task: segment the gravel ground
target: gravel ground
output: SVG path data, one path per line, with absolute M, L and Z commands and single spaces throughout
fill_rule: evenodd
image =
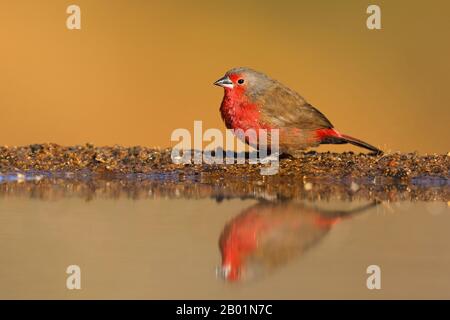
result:
M 260 174 L 261 165 L 257 164 L 225 165 L 209 165 L 173 164 L 170 155 L 170 149 L 160 150 L 142 147 L 122 147 L 118 146 L 106 147 L 97 147 L 90 145 L 67 147 L 51 144 L 39 144 L 20 147 L 0 147 L 0 173 L 38 171 L 61 172 L 72 172 L 87 171 L 99 174 L 177 172 L 188 175 L 205 174 L 220 177 L 244 176 L 257 178 Z M 378 156 L 348 152 L 344 153 L 318 153 L 313 151 L 300 154 L 298 158 L 281 159 L 278 177 L 326 177 L 340 180 L 346 178 L 389 178 L 399 180 L 409 180 L 413 178 L 426 177 L 449 179 L 450 163 L 450 156 L 445 154 L 441 155 L 421 155 L 414 153 L 395 153 Z
M 168 149 L 160 150 L 141 147 L 97 147 L 90 145 L 67 147 L 51 144 L 42 144 L 20 147 L 0 147 L 0 197 L 20 195 L 45 199 L 73 196 L 83 197 L 87 200 L 98 197 L 114 198 L 119 197 L 139 198 L 170 197 L 199 198 L 212 197 L 219 201 L 229 198 L 280 199 L 372 199 L 394 201 L 411 200 L 450 201 L 450 155 L 428 155 L 392 153 L 379 156 L 349 153 L 328 153 L 306 152 L 295 158 L 281 159 L 279 174 L 272 176 L 261 176 L 260 171 L 261 165 L 250 164 L 230 165 L 213 165 L 173 164 Z

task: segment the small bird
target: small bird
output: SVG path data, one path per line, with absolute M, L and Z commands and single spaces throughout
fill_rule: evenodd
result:
M 376 154 L 383 154 L 381 150 L 365 142 L 347 135 L 340 133 L 322 113 L 306 101 L 301 95 L 275 80 L 260 72 L 244 67 L 239 67 L 230 70 L 213 84 L 224 87 L 224 96 L 220 108 L 221 116 L 227 128 L 236 130 L 240 129 L 244 131 L 251 129 L 257 131 L 264 128 L 268 132 L 272 129 L 279 129 L 279 152 L 295 156 L 301 150 L 311 147 L 315 147 L 321 144 L 344 144 L 349 143 L 369 150 Z M 245 142 L 258 148 L 258 141 L 245 136 Z

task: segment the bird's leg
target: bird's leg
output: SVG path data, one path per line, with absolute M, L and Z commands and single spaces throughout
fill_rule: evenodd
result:
M 296 158 L 295 157 L 288 153 L 281 153 L 279 159 L 280 157 L 280 160 L 288 159 L 292 160 Z

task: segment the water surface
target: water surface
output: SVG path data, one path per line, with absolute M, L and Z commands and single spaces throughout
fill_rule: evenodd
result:
M 436 201 L 422 201 L 415 196 L 394 201 L 367 196 L 359 197 L 354 187 L 351 196 L 314 193 L 314 185 L 308 187 L 304 197 L 288 198 L 258 191 L 234 195 L 219 186 L 206 186 L 200 183 L 175 182 L 167 185 L 163 180 L 149 183 L 134 181 L 131 188 L 128 181 L 103 181 L 101 188 L 92 181 L 74 181 L 68 180 L 10 181 L 0 185 L 0 298 L 52 298 L 75 299 L 83 298 L 192 299 L 262 299 L 367 298 L 371 299 L 396 298 L 450 298 L 450 209 L 442 194 L 442 185 L 422 191 L 440 195 Z M 66 267 L 77 264 L 81 269 L 81 290 L 67 290 L 66 285 Z M 369 290 L 366 285 L 367 269 L 371 264 L 381 267 L 381 290 Z M 392 192 L 409 192 L 403 187 Z

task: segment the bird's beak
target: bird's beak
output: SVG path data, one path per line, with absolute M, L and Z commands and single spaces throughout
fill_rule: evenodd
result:
M 214 85 L 220 86 L 226 88 L 232 88 L 234 87 L 233 83 L 228 76 L 225 76 L 214 82 Z

